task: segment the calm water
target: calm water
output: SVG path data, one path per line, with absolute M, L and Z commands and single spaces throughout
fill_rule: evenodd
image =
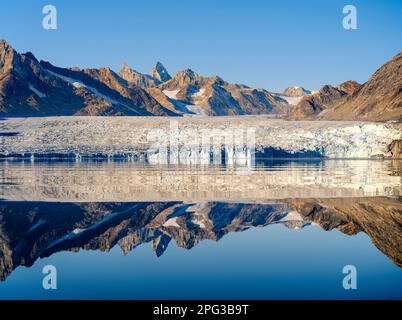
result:
M 402 299 L 402 210 L 401 193 L 402 161 L 344 160 L 323 160 L 295 161 L 277 160 L 258 163 L 254 169 L 231 166 L 174 167 L 145 165 L 126 162 L 0 162 L 0 299 L 179 299 L 183 298 L 232 299 L 334 298 L 339 299 Z M 344 290 L 342 283 L 344 276 L 342 270 L 345 265 L 355 265 L 357 272 L 357 290 Z M 57 290 L 44 290 L 42 268 L 51 264 L 57 268 Z

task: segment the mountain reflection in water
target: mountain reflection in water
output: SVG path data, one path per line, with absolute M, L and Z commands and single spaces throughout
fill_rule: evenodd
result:
M 125 255 L 142 244 L 149 242 L 157 258 L 162 256 L 173 240 L 178 247 L 190 249 L 206 239 L 217 241 L 229 233 L 241 232 L 252 228 L 280 224 L 290 229 L 302 229 L 316 224 L 326 231 L 337 230 L 350 237 L 361 232 L 367 234 L 373 244 L 397 266 L 402 268 L 402 242 L 401 161 L 321 161 L 298 161 L 265 163 L 252 172 L 236 172 L 235 168 L 169 168 L 139 167 L 124 163 L 49 163 L 5 162 L 0 165 L 0 228 L 0 280 L 4 281 L 19 266 L 32 266 L 37 259 L 49 257 L 58 252 L 86 250 L 108 251 L 118 245 Z

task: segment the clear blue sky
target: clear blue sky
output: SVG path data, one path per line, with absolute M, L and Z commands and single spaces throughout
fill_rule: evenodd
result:
M 275 1 L 251 0 L 203 0 L 196 1 L 174 0 L 118 0 L 110 1 L 46 0 L 2 0 L 0 6 L 0 38 L 4 38 L 20 52 L 31 51 L 40 59 L 47 60 L 60 66 L 100 67 L 107 66 L 118 72 L 122 63 L 126 62 L 139 71 L 149 73 L 157 60 L 163 62 L 171 74 L 188 67 L 204 75 L 219 75 L 228 81 L 279 91 L 290 85 L 299 85 L 315 90 L 325 83 L 336 84 L 352 79 L 362 82 L 366 81 L 377 68 L 402 50 L 402 1 L 349 0 L 345 1 L 331 0 L 280 0 Z M 42 28 L 42 6 L 52 4 L 58 8 L 58 29 L 49 31 Z M 357 6 L 358 30 L 343 30 L 342 25 L 342 9 L 347 3 Z

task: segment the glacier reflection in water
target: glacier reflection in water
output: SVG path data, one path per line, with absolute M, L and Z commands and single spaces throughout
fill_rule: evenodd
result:
M 0 198 L 17 201 L 26 201 L 95 202 L 104 201 L 108 202 L 119 201 L 125 202 L 138 201 L 255 201 L 267 199 L 279 199 L 291 197 L 352 197 L 375 196 L 400 196 L 402 192 L 400 171 L 401 161 L 347 160 L 317 160 L 281 161 L 259 162 L 253 170 L 232 166 L 156 166 L 123 162 L 32 162 L 28 161 L 14 162 L 5 161 L 0 166 Z
M 222 167 L 140 166 L 123 162 L 3 162 L 0 166 L 0 266 L 0 299 L 15 298 L 313 298 L 402 298 L 402 246 L 401 161 L 350 161 L 337 160 L 281 161 L 262 162 L 251 173 L 232 166 Z M 42 289 L 42 266 L 53 263 L 58 269 L 59 289 L 51 293 Z M 358 290 L 354 292 L 342 290 L 342 267 L 347 264 L 356 265 L 358 272 Z

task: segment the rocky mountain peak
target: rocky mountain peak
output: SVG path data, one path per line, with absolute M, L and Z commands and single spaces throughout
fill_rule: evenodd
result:
M 161 82 L 165 82 L 170 80 L 171 78 L 171 77 L 167 70 L 163 65 L 161 62 L 157 62 L 155 66 L 152 70 L 152 77 L 153 77 Z
M 188 68 L 185 69 L 180 71 L 179 71 L 176 76 L 187 76 L 193 78 L 195 78 L 196 75 L 199 75 L 195 73 L 192 69 Z
M 27 53 L 23 54 L 23 56 L 38 63 L 40 62 L 36 59 L 36 58 L 32 52 L 25 52 Z
M 368 81 L 354 90 L 346 100 L 337 105 L 323 116 L 322 119 L 329 120 L 341 120 L 345 119 L 350 120 L 364 120 L 379 121 L 398 120 L 402 119 L 402 57 L 402 53 L 399 53 L 391 60 L 380 67 Z
M 337 89 L 342 91 L 345 92 L 350 95 L 351 94 L 362 85 L 355 81 L 347 81 L 341 84 L 336 87 Z
M 17 61 L 17 54 L 13 47 L 12 47 L 4 40 L 0 39 L 0 74 L 10 69 L 14 66 Z
M 315 117 L 326 109 L 331 108 L 334 104 L 339 102 L 342 99 L 347 96 L 347 93 L 339 89 L 332 86 L 333 85 L 325 84 L 319 91 L 312 94 L 307 95 L 303 96 L 299 103 L 295 106 L 291 112 L 288 117 L 292 119 L 302 120 L 303 119 L 311 119 Z
M 198 73 L 197 73 L 192 70 L 188 68 L 178 72 L 172 80 L 173 80 L 178 83 L 179 87 L 181 85 L 193 84 L 202 78 L 201 77 Z
M 227 84 L 221 77 L 217 76 L 212 76 L 211 79 L 213 83 L 219 85 L 223 85 Z
M 189 90 L 187 90 L 189 86 L 194 86 L 199 87 L 206 78 L 204 78 L 200 75 L 192 70 L 187 68 L 176 73 L 176 74 L 173 78 L 166 82 L 163 83 L 158 87 L 162 90 L 182 90 L 183 92 L 187 91 Z
M 121 70 L 122 71 L 131 71 L 132 70 L 128 64 L 127 63 L 123 63 Z
M 1 39 L 0 40 L 0 52 L 2 53 L 7 51 L 11 51 L 14 50 L 5 40 Z
M 272 94 L 265 90 L 253 89 L 241 84 L 229 83 L 217 76 L 204 77 L 190 69 L 181 70 L 172 78 L 162 63 L 157 62 L 152 71 L 152 75 L 140 73 L 124 63 L 118 75 L 109 68 L 92 69 L 68 68 L 57 68 L 44 61 L 39 62 L 31 52 L 20 54 L 4 40 L 0 38 L 0 113 L 16 115 L 85 115 L 145 115 L 184 114 L 229 115 L 254 114 L 275 114 L 293 119 L 362 120 L 379 121 L 400 120 L 402 116 L 402 71 L 402 53 L 397 54 L 392 60 L 381 66 L 369 80 L 362 85 L 354 81 L 347 81 L 337 86 L 326 85 L 313 93 L 299 86 L 288 87 L 282 94 Z
M 119 73 L 119 75 L 126 79 L 127 81 L 129 80 L 124 77 L 131 78 L 134 72 L 135 74 L 135 72 L 127 63 L 123 63 L 122 67 Z M 125 77 L 121 76 L 124 75 Z
M 143 74 L 133 69 L 125 63 L 122 66 L 122 68 L 118 74 L 121 78 L 132 84 L 133 84 L 142 88 L 148 88 L 157 86 L 160 82 L 159 80 L 149 75 L 145 74 Z
M 137 71 L 131 68 L 128 64 L 124 63 L 123 62 L 122 68 L 119 73 L 120 77 L 121 77 L 129 82 L 134 81 L 139 77 L 144 76 L 144 75 Z
M 286 88 L 283 93 L 284 96 L 293 97 L 299 97 L 310 94 L 311 93 L 310 91 L 298 86 L 293 86 Z
M 329 95 L 333 94 L 337 92 L 337 89 L 331 85 L 327 84 L 325 85 L 319 90 L 319 94 L 328 95 Z

